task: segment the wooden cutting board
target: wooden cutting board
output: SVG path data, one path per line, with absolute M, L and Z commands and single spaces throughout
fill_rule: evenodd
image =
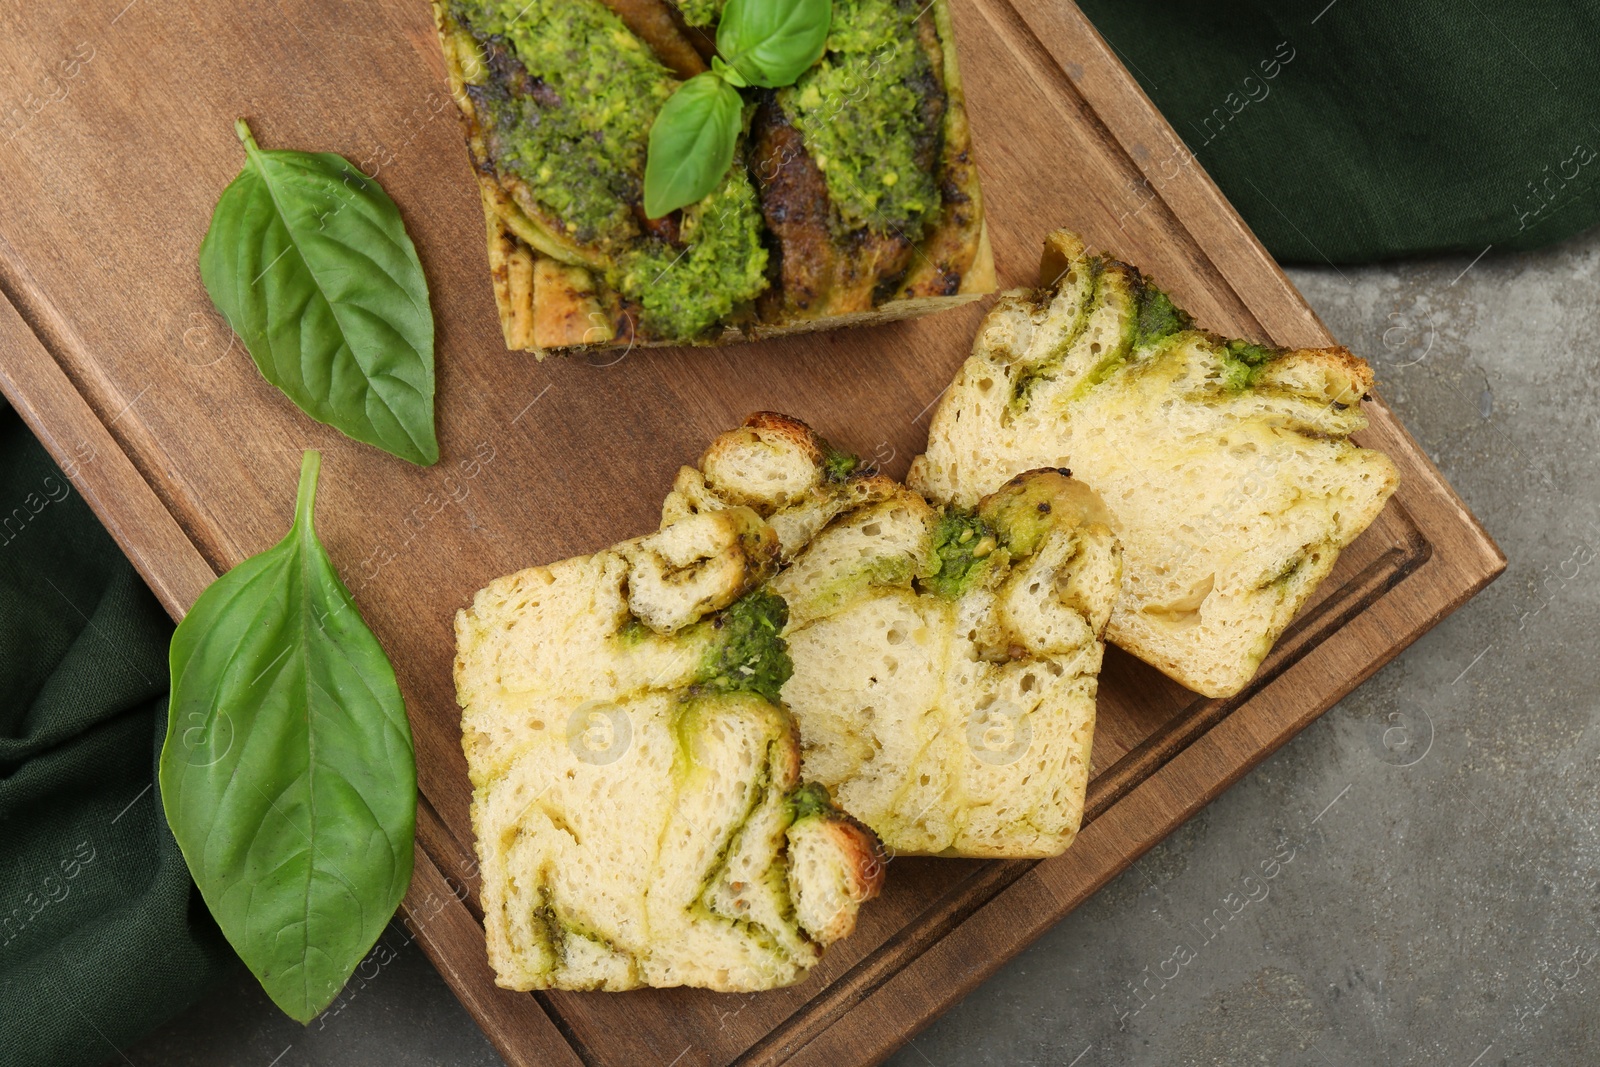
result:
M 275 542 L 289 526 L 301 448 L 325 450 L 318 530 L 399 672 L 415 732 L 422 797 L 416 879 L 404 908 L 430 956 L 510 1064 L 832 1064 L 880 1060 L 1493 577 L 1505 560 L 1380 399 L 1360 440 L 1395 457 L 1403 485 L 1377 523 L 1355 543 L 1244 695 L 1204 701 L 1113 649 L 1103 677 L 1087 826 L 1067 855 L 1047 862 L 893 861 L 885 894 L 802 986 L 746 997 L 673 989 L 622 994 L 518 994 L 496 989 L 484 958 L 467 811 L 469 792 L 450 677 L 452 613 L 493 577 L 651 530 L 674 470 L 753 409 L 790 412 L 899 477 L 924 442 L 930 408 L 967 352 L 985 303 L 907 324 L 711 351 L 664 350 L 542 363 L 504 351 L 491 298 L 478 201 L 424 0 L 185 0 L 39 0 L 0 11 L 0 384 L 175 617 L 218 573 Z M 1149 271 L 1208 327 L 1286 345 L 1326 345 L 1328 334 L 1075 7 L 1066 0 L 953 0 L 954 15 L 1001 284 L 1029 284 L 1045 231 L 1062 225 Z M 195 254 L 217 196 L 243 162 L 231 123 L 242 114 L 265 146 L 338 151 L 376 175 L 400 206 L 428 272 L 438 324 L 440 464 L 419 470 L 308 421 L 262 379 L 203 294 Z

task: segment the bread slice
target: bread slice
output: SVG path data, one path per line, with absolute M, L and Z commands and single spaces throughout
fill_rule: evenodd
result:
M 1047 239 L 1038 290 L 1005 293 L 986 317 L 969 357 L 934 413 L 926 454 L 914 460 L 908 482 L 931 499 L 968 507 L 1022 471 L 1042 466 L 1064 467 L 1104 500 L 1125 552 L 1122 591 L 1110 624 L 1109 639 L 1199 693 L 1217 698 L 1239 692 L 1349 543 L 1374 520 L 1397 485 L 1397 471 L 1386 455 L 1351 444 L 1349 436 L 1366 425 L 1359 403 L 1374 381 L 1369 366 L 1343 348 L 1286 350 L 1233 340 L 1192 328 L 1190 318 L 1131 266 L 1086 251 L 1081 239 L 1062 230 Z
M 544 354 L 597 348 L 724 343 L 918 316 L 967 302 L 995 289 L 995 277 L 947 0 L 912 6 L 889 0 L 836 5 L 829 53 L 792 88 L 749 93 L 749 124 L 725 183 L 703 201 L 654 221 L 640 207 L 648 130 L 662 103 L 681 82 L 706 70 L 721 4 L 672 5 L 665 0 L 534 0 L 512 7 L 487 0 L 432 0 L 450 88 L 465 124 L 467 142 L 484 209 L 493 291 L 508 349 Z M 850 211 L 927 186 L 907 216 L 859 219 Z M 903 135 L 916 150 L 898 171 L 878 138 Z M 522 141 L 529 130 L 571 128 L 555 144 Z M 578 195 L 565 186 L 568 174 L 583 175 Z M 542 46 L 571 37 L 565 50 Z
M 662 512 L 668 525 L 736 509 L 754 508 L 776 531 L 782 568 L 765 586 L 789 604 L 786 639 L 795 670 L 781 692 L 801 727 L 804 776 L 827 786 L 842 807 L 874 829 L 894 852 L 991 857 L 1044 857 L 1064 851 L 1079 829 L 1088 778 L 1102 640 L 1120 579 L 1120 552 L 1101 504 L 1086 487 L 1054 470 L 1024 472 L 970 507 L 933 508 L 915 492 L 857 465 L 796 420 L 761 412 L 713 442 L 697 468 L 683 468 Z
M 800 981 L 826 945 L 850 933 L 860 904 L 878 892 L 884 868 L 872 833 L 836 810 L 822 786 L 800 784 L 797 731 L 776 695 L 791 666 L 778 633 L 784 620 L 783 602 L 757 588 L 771 571 L 777 548 L 771 529 L 747 508 L 691 518 L 596 554 L 522 571 L 490 583 L 458 617 L 455 677 L 470 775 L 488 954 L 500 985 L 512 989 L 609 989 L 685 985 L 744 992 Z

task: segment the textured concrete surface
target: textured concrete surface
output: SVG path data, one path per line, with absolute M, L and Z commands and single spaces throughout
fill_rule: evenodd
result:
M 1350 269 L 1295 270 L 1292 276 L 1337 335 L 1376 365 L 1381 392 L 1511 558 L 1504 576 L 1098 894 L 894 1058 L 895 1067 L 975 1065 L 1246 1065 L 1588 1066 L 1600 1061 L 1600 671 L 1600 419 L 1600 232 L 1539 254 Z M 126 1055 L 136 1065 L 494 1065 L 498 1059 L 401 928 L 388 933 L 393 960 L 367 966 L 336 1014 L 303 1029 L 277 1014 L 245 975 Z

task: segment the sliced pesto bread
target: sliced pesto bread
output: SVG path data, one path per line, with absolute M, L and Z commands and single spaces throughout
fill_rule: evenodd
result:
M 655 220 L 644 215 L 642 193 L 650 129 L 666 101 L 683 82 L 707 70 L 723 4 L 706 0 L 433 0 L 452 95 L 461 113 L 485 212 L 494 291 L 507 347 L 535 352 L 664 344 L 712 344 L 925 314 L 992 292 L 995 279 L 946 0 L 835 0 L 827 52 L 790 87 L 746 92 L 746 128 L 725 181 L 704 200 Z
M 455 677 L 470 776 L 488 956 L 501 986 L 512 989 L 610 989 L 686 985 L 741 992 L 783 986 L 802 979 L 826 945 L 850 933 L 860 904 L 877 893 L 884 869 L 872 832 L 835 810 L 824 787 L 800 783 L 798 740 L 792 718 L 777 701 L 790 667 L 781 637 L 783 602 L 758 588 L 773 568 L 777 544 L 770 528 L 747 508 L 687 519 L 599 553 L 522 571 L 490 583 L 456 619 Z
M 667 528 L 694 518 L 752 508 L 774 527 L 782 568 L 765 586 L 789 605 L 785 638 L 794 667 L 781 695 L 800 725 L 805 778 L 827 785 L 839 805 L 871 827 L 894 852 L 993 857 L 1043 857 L 1064 851 L 1079 829 L 1088 779 L 1102 640 L 1119 584 L 1120 552 L 1099 502 L 1084 486 L 1053 470 L 1026 471 L 970 506 L 933 508 L 913 491 L 859 466 L 794 419 L 762 412 L 715 440 L 697 468 L 683 467 L 662 512 Z
M 1103 499 L 1124 549 L 1123 589 L 1110 623 L 1109 639 L 1199 693 L 1215 697 L 1238 693 L 1348 544 L 1374 520 L 1397 485 L 1397 471 L 1386 455 L 1354 445 L 1349 436 L 1366 425 L 1359 403 L 1372 385 L 1371 368 L 1343 348 L 1283 350 L 1201 331 L 1134 267 L 1086 251 L 1080 239 L 1064 230 L 1047 239 L 1038 290 L 1005 293 L 985 319 L 972 351 L 934 414 L 926 454 L 914 460 L 908 482 L 932 500 L 969 507 L 1022 471 L 1044 466 L 1068 468 Z

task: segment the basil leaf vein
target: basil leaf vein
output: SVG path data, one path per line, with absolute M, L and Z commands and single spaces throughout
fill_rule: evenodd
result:
M 731 165 L 742 124 L 743 101 L 736 89 L 712 72 L 697 75 L 678 88 L 662 108 L 651 128 L 644 185 L 644 210 L 649 218 L 659 218 L 674 210 L 697 202 L 713 192 Z
M 247 151 L 247 163 L 219 199 L 200 251 L 200 274 L 211 299 L 245 343 L 261 373 L 310 417 L 419 465 L 439 459 L 434 424 L 434 324 L 422 267 L 396 206 L 379 185 L 337 154 L 260 149 L 242 120 L 236 126 Z
M 320 457 L 312 450 L 304 458 L 293 526 L 281 543 L 231 569 L 204 592 L 175 631 L 170 650 L 172 689 L 159 775 L 164 810 L 194 879 L 223 932 L 274 1002 L 291 1017 L 305 1023 L 330 1004 L 383 930 L 407 890 L 412 872 L 416 782 L 411 733 L 392 667 L 314 533 L 312 517 Z

